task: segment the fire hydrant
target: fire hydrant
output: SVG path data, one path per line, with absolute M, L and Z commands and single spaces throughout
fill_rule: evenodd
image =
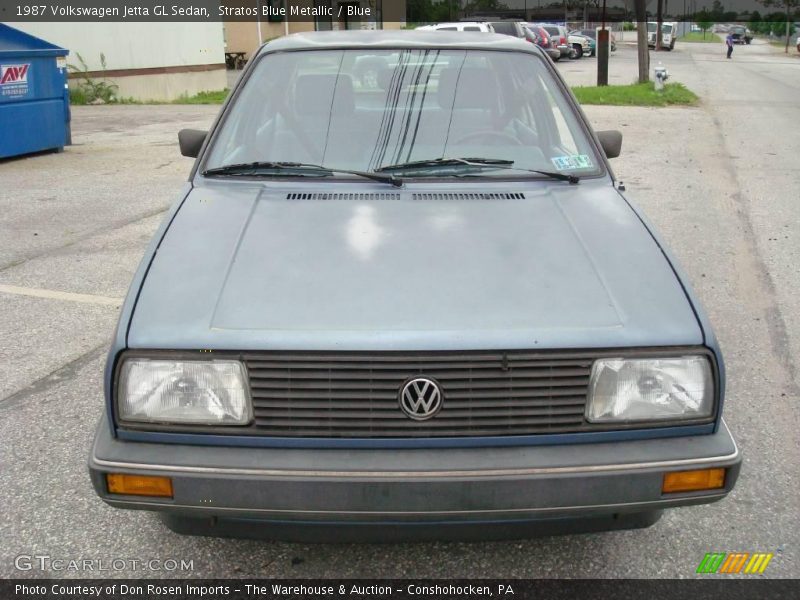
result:
M 662 92 L 664 88 L 664 82 L 668 79 L 669 75 L 667 70 L 660 61 L 654 70 L 655 74 L 655 91 Z

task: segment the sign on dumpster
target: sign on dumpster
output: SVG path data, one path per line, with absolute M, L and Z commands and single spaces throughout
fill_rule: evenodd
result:
M 28 91 L 28 79 L 30 71 L 30 63 L 14 64 L 0 65 L 0 95 L 7 96 L 27 95 Z

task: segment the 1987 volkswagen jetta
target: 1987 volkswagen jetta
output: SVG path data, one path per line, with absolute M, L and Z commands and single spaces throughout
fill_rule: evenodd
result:
M 107 407 L 91 453 L 90 470 L 96 492 L 111 506 L 160 511 L 170 527 L 179 532 L 321 539 L 489 537 L 650 525 L 668 507 L 713 502 L 732 490 L 742 458 L 721 416 L 724 386 L 723 360 L 708 321 L 652 230 L 622 194 L 606 159 L 618 155 L 622 138 L 616 131 L 595 134 L 551 62 L 537 47 L 502 35 L 434 32 L 352 32 L 291 35 L 265 45 L 251 61 L 210 132 L 181 131 L 181 152 L 197 158 L 191 176 L 144 257 L 123 307 L 106 370 Z

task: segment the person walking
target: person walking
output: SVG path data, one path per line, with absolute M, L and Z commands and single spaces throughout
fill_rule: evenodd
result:
M 734 46 L 734 43 L 733 34 L 729 32 L 726 38 L 727 52 L 727 59 L 731 59 Z

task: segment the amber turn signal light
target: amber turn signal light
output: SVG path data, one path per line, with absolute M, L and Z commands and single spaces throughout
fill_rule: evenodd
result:
M 723 488 L 725 480 L 725 468 L 715 468 L 713 469 L 696 470 L 665 473 L 663 478 L 662 493 L 668 493 L 709 490 Z
M 109 473 L 106 474 L 107 486 L 109 493 L 114 494 L 159 497 L 165 497 L 172 498 L 173 494 L 172 481 L 169 477 Z

